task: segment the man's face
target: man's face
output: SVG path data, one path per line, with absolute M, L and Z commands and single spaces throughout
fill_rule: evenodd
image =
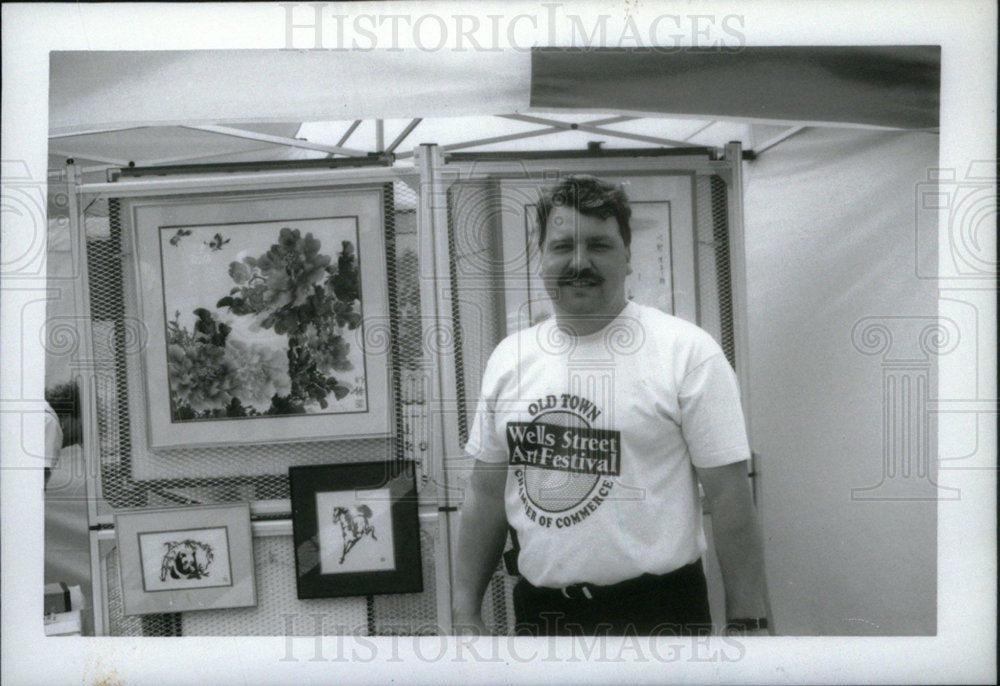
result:
M 631 272 L 629 264 L 630 253 L 621 236 L 615 217 L 601 218 L 584 215 L 569 207 L 558 206 L 548 216 L 545 241 L 542 248 L 541 277 L 558 313 L 574 316 L 593 316 L 597 319 L 616 316 L 625 304 L 625 278 Z

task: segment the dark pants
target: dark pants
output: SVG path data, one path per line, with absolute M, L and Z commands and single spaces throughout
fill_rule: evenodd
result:
M 711 634 L 711 621 L 705 576 L 700 560 L 663 575 L 645 575 L 609 586 L 579 584 L 563 589 L 535 587 L 522 578 L 516 584 L 513 593 L 517 635 L 539 636 L 606 635 L 679 636 Z

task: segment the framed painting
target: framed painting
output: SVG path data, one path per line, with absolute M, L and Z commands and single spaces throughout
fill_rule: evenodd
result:
M 391 432 L 388 317 L 382 187 L 367 189 L 337 189 L 129 200 L 125 201 L 127 275 L 137 292 L 136 314 L 146 339 L 140 358 L 144 393 L 131 400 L 133 409 L 145 411 L 149 448 L 167 448 L 384 436 Z
M 422 580 L 417 497 L 412 463 L 368 462 L 351 464 L 293 467 L 289 469 L 296 566 L 297 590 L 299 599 L 360 595 L 422 592 Z
M 626 281 L 627 298 L 696 323 L 698 318 L 696 286 L 696 247 L 694 221 L 694 176 L 690 173 L 667 175 L 601 176 L 607 180 L 624 184 L 632 207 L 631 228 L 631 272 Z M 502 222 L 505 293 L 508 334 L 535 324 L 552 315 L 552 306 L 539 273 L 541 255 L 538 243 L 537 204 L 543 189 L 556 183 L 559 179 L 504 179 L 500 183 Z
M 124 609 L 125 615 L 135 615 L 252 606 L 256 604 L 256 595 L 249 504 L 153 509 L 116 514 L 115 523 Z

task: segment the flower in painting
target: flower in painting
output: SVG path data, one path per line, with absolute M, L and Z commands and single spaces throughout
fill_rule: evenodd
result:
M 316 326 L 310 326 L 301 338 L 301 346 L 310 350 L 312 360 L 319 371 L 326 373 L 333 371 L 348 371 L 353 369 L 353 365 L 348 358 L 350 346 L 337 329 L 325 328 L 319 331 Z
M 235 383 L 234 392 L 243 404 L 265 409 L 271 404 L 271 397 L 287 395 L 291 389 L 291 380 L 288 373 L 287 354 L 282 350 L 245 342 L 231 338 L 226 341 L 225 353 L 227 360 L 232 364 Z
M 278 242 L 255 262 L 265 283 L 265 289 L 262 295 L 265 308 L 279 309 L 287 305 L 297 306 L 302 304 L 311 292 L 314 285 L 322 282 L 327 276 L 326 268 L 331 262 L 331 257 L 319 253 L 322 244 L 310 232 L 303 238 L 299 230 L 285 227 L 280 230 Z
M 177 406 L 188 405 L 193 411 L 202 411 L 224 406 L 231 400 L 237 382 L 235 377 L 233 365 L 226 357 L 224 348 L 206 343 L 190 342 L 185 344 L 172 343 L 168 345 L 167 354 L 168 371 L 173 400 Z

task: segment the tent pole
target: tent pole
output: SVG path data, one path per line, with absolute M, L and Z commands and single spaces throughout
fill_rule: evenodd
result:
M 729 237 L 735 370 L 741 389 L 742 402 L 748 434 L 752 442 L 751 411 L 750 402 L 751 394 L 749 374 L 749 348 L 746 249 L 744 226 L 743 176 L 742 169 L 742 146 L 740 142 L 730 142 L 725 147 L 724 158 L 731 166 L 727 196 Z M 756 459 L 752 456 L 750 465 L 755 502 L 757 499 Z
M 359 119 L 354 121 L 336 144 L 337 147 L 341 147 L 345 145 L 347 141 L 363 121 Z
M 420 179 L 418 206 L 418 231 L 421 311 L 430 364 L 430 429 L 429 472 L 437 479 L 439 515 L 446 523 L 440 529 L 442 536 L 435 552 L 437 570 L 437 614 L 441 633 L 448 634 L 452 631 L 451 601 L 452 577 L 450 534 L 452 517 L 451 496 L 445 467 L 448 456 L 462 456 L 457 413 L 466 411 L 456 403 L 457 376 L 454 350 L 447 347 L 460 341 L 452 314 L 453 289 L 449 279 L 450 269 L 447 196 L 448 185 L 442 174 L 443 158 L 439 147 L 434 144 L 421 144 L 415 151 L 415 160 Z

